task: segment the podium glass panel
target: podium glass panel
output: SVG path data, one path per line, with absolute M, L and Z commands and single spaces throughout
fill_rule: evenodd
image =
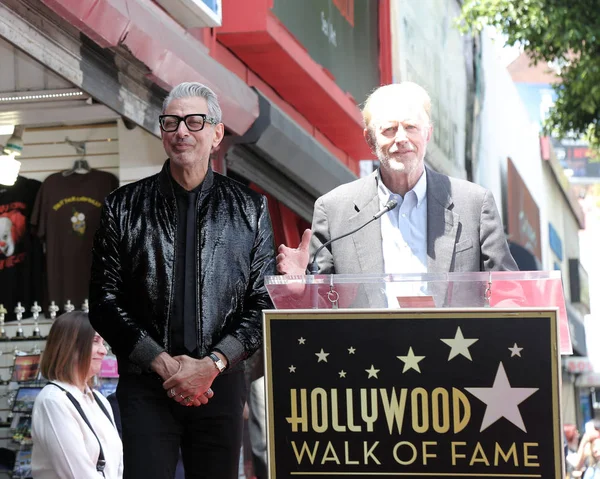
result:
M 265 284 L 276 309 L 350 309 L 443 308 L 479 308 L 483 307 L 504 308 L 539 308 L 556 307 L 558 311 L 561 354 L 572 354 L 572 350 L 560 271 L 532 271 L 528 272 L 493 272 L 414 274 L 352 275 L 301 275 L 269 276 L 265 278 Z

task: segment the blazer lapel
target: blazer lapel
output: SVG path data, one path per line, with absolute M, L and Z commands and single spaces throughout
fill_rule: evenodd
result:
M 453 202 L 446 182 L 443 181 L 444 176 L 427 169 L 427 241 L 428 273 L 448 273 L 451 269 L 459 222 L 459 216 L 452 211 Z
M 360 268 L 363 274 L 376 273 L 382 274 L 384 272 L 381 227 L 379 221 L 375 221 L 352 235 Z M 353 230 L 364 224 L 376 214 L 380 210 L 379 199 L 377 192 L 377 172 L 367 177 L 362 189 L 357 196 L 354 202 L 354 206 L 356 214 L 349 218 L 349 231 Z

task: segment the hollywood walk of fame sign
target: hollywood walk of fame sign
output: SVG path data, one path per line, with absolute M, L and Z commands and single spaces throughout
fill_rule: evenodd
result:
M 558 479 L 562 477 L 562 438 L 560 433 L 559 372 L 556 310 L 439 309 L 435 310 L 347 310 L 343 311 L 305 310 L 278 310 L 265 312 L 265 339 L 270 479 L 350 477 L 485 477 Z

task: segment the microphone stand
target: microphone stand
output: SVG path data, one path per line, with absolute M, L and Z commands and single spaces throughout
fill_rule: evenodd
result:
M 316 259 L 318 255 L 323 249 L 331 244 L 336 241 L 342 239 L 355 233 L 361 229 L 377 219 L 376 217 L 372 217 L 369 221 L 355 229 L 341 236 L 332 239 L 326 242 L 320 247 L 318 248 L 313 256 L 313 261 L 309 265 L 309 274 L 313 275 L 317 274 L 319 270 Z
M 318 285 L 315 280 L 315 275 L 312 273 L 306 276 L 307 280 L 307 284 L 310 289 L 311 309 L 319 309 L 319 302 Z
M 312 262 L 310 263 L 308 268 L 309 276 L 314 279 L 314 275 L 318 273 L 319 269 L 317 263 L 317 256 L 322 250 L 334 242 L 349 236 L 355 233 L 378 219 L 386 213 L 397 206 L 397 200 L 392 199 L 387 202 L 385 206 L 370 219 L 366 222 L 353 230 L 340 236 L 330 239 L 319 247 L 314 253 Z M 315 294 L 316 298 L 313 296 L 313 309 L 318 309 L 318 295 L 316 291 Z M 332 283 L 330 287 L 334 287 Z

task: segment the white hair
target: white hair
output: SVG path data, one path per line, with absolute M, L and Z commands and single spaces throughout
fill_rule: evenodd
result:
M 198 82 L 183 82 L 173 88 L 165 99 L 163 103 L 162 113 L 164 114 L 170 102 L 176 99 L 194 97 L 200 97 L 206 99 L 208 111 L 208 116 L 216 120 L 216 122 L 220 123 L 222 119 L 222 113 L 218 101 L 217 95 L 208 87 Z

